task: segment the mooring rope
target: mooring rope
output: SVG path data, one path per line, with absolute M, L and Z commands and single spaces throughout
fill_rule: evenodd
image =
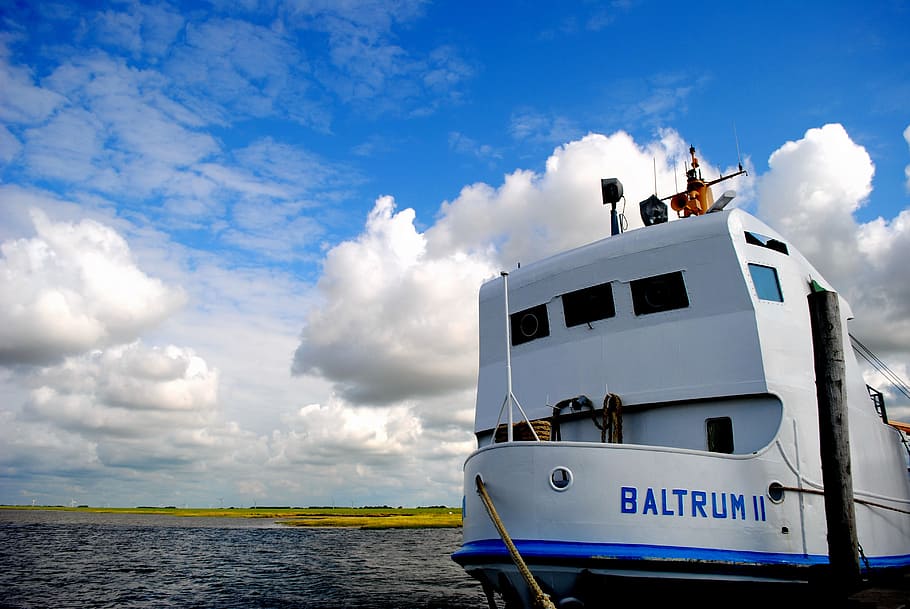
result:
M 543 609 L 556 609 L 549 596 L 542 590 L 525 563 L 507 532 L 486 489 L 480 474 L 475 477 L 476 488 L 491 519 L 498 531 L 520 573 L 526 582 L 530 590 L 534 606 Z
M 860 504 L 872 507 L 876 507 L 901 513 L 906 514 L 910 514 L 910 511 L 854 497 L 854 502 Z M 792 491 L 800 493 L 814 494 L 824 496 L 824 491 L 822 490 L 809 489 L 796 487 L 782 486 L 781 489 L 787 491 Z

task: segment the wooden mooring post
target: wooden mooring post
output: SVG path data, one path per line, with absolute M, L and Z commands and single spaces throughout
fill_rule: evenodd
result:
M 861 584 L 855 516 L 850 453 L 843 338 L 837 293 L 829 291 L 814 291 L 808 296 L 812 333 L 819 420 L 820 450 L 827 530 L 831 592 L 843 597 L 857 590 Z

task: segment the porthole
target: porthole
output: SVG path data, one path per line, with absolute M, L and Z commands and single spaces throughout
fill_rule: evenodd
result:
M 537 334 L 539 327 L 539 323 L 536 316 L 532 313 L 527 313 L 520 319 L 520 331 L 524 338 L 532 338 Z
M 573 474 L 568 468 L 560 466 L 553 469 L 550 474 L 549 481 L 552 488 L 559 492 L 567 490 L 572 484 L 573 480 Z
M 784 498 L 784 489 L 781 483 L 775 481 L 770 484 L 768 488 L 767 494 L 771 502 L 777 504 L 782 502 Z

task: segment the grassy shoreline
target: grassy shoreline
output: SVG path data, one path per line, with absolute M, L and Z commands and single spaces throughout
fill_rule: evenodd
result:
M 462 526 L 460 508 L 437 507 L 423 508 L 271 508 L 196 508 L 150 507 L 123 508 L 47 506 L 23 506 L 3 505 L 0 510 L 43 510 L 96 513 L 144 514 L 180 517 L 267 518 L 288 526 L 375 529 L 406 528 L 457 528 Z

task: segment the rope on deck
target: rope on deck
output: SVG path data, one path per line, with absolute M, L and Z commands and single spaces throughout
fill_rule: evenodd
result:
M 476 488 L 491 519 L 498 531 L 520 573 L 527 584 L 531 593 L 533 605 L 541 609 L 556 609 L 549 596 L 542 590 L 525 563 L 507 532 L 486 489 L 480 474 L 475 477 Z

